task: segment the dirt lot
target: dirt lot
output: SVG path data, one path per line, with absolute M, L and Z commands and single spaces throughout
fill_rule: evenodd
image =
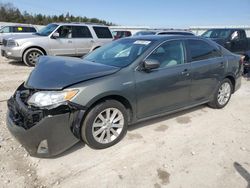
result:
M 140 187 L 145 188 L 149 187 L 200 188 L 241 188 L 250 187 L 250 82 L 244 78 L 242 87 L 232 98 L 227 107 L 221 110 L 214 110 L 206 106 L 202 106 L 166 117 L 156 119 L 135 125 L 130 128 L 126 137 L 118 144 L 108 149 L 102 150 L 94 150 L 82 144 L 78 144 L 60 156 L 52 159 L 43 159 L 33 158 L 28 155 L 19 143 L 15 141 L 8 131 L 5 124 L 6 106 L 6 101 L 12 94 L 18 85 L 25 80 L 32 69 L 18 62 L 10 62 L 0 57 L 0 175 L 0 187 L 79 187 Z

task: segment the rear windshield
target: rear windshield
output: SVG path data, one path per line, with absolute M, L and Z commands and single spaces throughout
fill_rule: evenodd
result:
M 103 38 L 101 39 L 108 38 L 108 39 L 111 38 L 112 39 L 113 38 L 112 34 L 109 29 L 108 27 L 100 27 L 94 26 L 93 28 L 98 38 Z
M 32 27 L 26 27 L 18 26 L 14 26 L 12 27 L 13 31 L 13 32 L 18 33 L 20 33 L 25 32 L 23 33 L 28 32 L 36 32 L 36 29 Z
M 230 36 L 231 30 L 229 29 L 210 29 L 212 30 L 208 30 L 201 35 L 202 36 L 208 38 L 228 38 Z
M 153 31 L 141 31 L 136 33 L 135 32 L 135 36 L 148 35 L 154 35 L 157 33 Z

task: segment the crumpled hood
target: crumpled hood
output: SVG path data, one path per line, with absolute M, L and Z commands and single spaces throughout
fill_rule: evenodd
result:
M 66 87 L 77 83 L 96 78 L 101 77 L 112 74 L 120 70 L 120 68 L 91 62 L 82 60 L 84 59 L 65 57 L 43 56 L 41 56 L 36 66 L 31 73 L 29 77 L 25 83 L 25 86 L 29 88 L 44 90 L 60 90 Z

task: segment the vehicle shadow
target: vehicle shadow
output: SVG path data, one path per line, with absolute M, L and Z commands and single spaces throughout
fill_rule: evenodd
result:
M 162 115 L 164 116 L 154 118 L 149 120 L 147 120 L 134 124 L 133 124 L 128 127 L 128 131 L 133 131 L 133 130 L 141 128 L 145 126 L 149 126 L 154 124 L 157 123 L 171 119 L 190 113 L 194 111 L 200 110 L 208 106 L 204 105 L 201 105 L 196 107 L 195 107 L 185 110 L 171 114 L 167 115 Z
M 248 81 L 250 81 L 250 72 L 249 72 L 245 74 L 242 76 Z
M 75 152 L 78 150 L 79 150 L 85 147 L 85 143 L 82 141 L 80 141 L 74 145 L 62 153 L 58 155 L 51 157 L 48 158 L 51 159 L 56 159 L 67 155 Z
M 18 66 L 26 66 L 27 67 L 27 65 L 26 65 L 21 61 L 16 61 L 15 60 L 7 62 L 11 65 Z
M 234 167 L 239 174 L 246 180 L 248 184 L 247 188 L 250 188 L 250 173 L 243 167 L 242 166 L 242 165 L 237 162 L 234 162 Z
M 199 105 L 201 106 L 193 107 L 193 108 L 178 112 L 172 114 L 166 115 L 159 117 L 148 120 L 143 121 L 139 123 L 133 124 L 128 127 L 128 130 L 129 132 L 143 127 L 152 125 L 159 122 L 164 121 L 175 118 L 179 116 L 181 116 L 190 113 L 194 111 L 200 110 L 206 107 L 206 105 Z M 85 147 L 85 143 L 82 141 L 80 141 L 73 146 L 67 150 L 60 154 L 52 157 L 49 158 L 51 159 L 56 159 L 67 155 L 72 153 L 76 151 L 84 148 Z

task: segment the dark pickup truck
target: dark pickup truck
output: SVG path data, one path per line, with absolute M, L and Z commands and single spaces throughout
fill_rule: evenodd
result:
M 244 63 L 244 73 L 249 72 L 250 68 L 250 63 L 249 59 L 250 55 L 250 38 L 248 38 L 244 29 L 239 29 L 232 28 L 228 29 L 210 29 L 201 35 L 202 36 L 206 38 L 209 38 L 216 42 L 230 51 L 236 53 L 240 54 L 245 56 Z

